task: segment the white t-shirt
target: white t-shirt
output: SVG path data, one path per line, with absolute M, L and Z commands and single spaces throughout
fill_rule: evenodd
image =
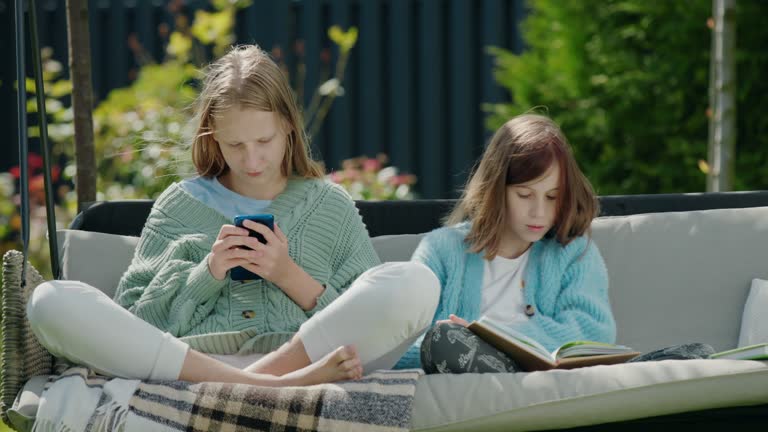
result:
M 529 254 L 529 249 L 517 258 L 513 259 L 496 256 L 492 261 L 484 260 L 484 270 L 482 291 L 481 314 L 500 322 L 509 324 L 530 319 L 525 313 L 525 302 L 523 294 L 525 269 Z

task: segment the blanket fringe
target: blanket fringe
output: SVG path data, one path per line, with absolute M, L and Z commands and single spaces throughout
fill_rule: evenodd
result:
M 66 425 L 62 422 L 52 422 L 47 420 L 37 419 L 34 423 L 33 427 L 31 432 L 73 432 L 72 428 Z
M 105 432 L 121 430 L 124 426 L 128 415 L 128 407 L 114 400 L 112 400 L 107 403 L 99 406 L 95 411 L 94 419 L 97 421 L 93 424 L 93 432 Z

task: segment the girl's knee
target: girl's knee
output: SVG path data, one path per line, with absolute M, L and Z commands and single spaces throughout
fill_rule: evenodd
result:
M 432 326 L 425 335 L 422 342 L 420 351 L 422 366 L 426 373 L 440 373 L 446 371 L 441 370 L 441 365 L 444 365 L 448 359 L 453 357 L 456 335 L 468 331 L 463 326 L 452 323 L 440 323 Z
M 422 305 L 434 305 L 436 308 L 440 294 L 440 282 L 432 271 L 426 265 L 416 262 L 399 262 L 395 263 L 387 263 L 387 272 L 391 272 L 395 277 L 391 286 L 387 288 L 389 296 L 402 300 L 406 300 L 410 303 L 416 303 Z
M 428 315 L 430 320 L 439 301 L 440 291 L 440 285 L 438 279 L 428 267 L 420 263 L 412 262 L 388 262 L 371 269 L 367 275 L 361 276 L 363 283 L 373 289 L 367 289 L 367 296 L 376 306 L 379 311 L 392 311 L 394 319 L 399 319 L 403 316 Z M 421 313 L 425 310 L 429 313 Z
M 435 305 L 439 299 L 441 288 L 440 281 L 431 269 L 423 263 L 417 262 L 409 262 L 407 267 L 406 276 L 406 280 L 419 292 L 419 296 L 424 299 L 430 301 L 435 301 Z
M 61 291 L 59 281 L 49 281 L 38 285 L 34 290 L 27 303 L 26 308 L 27 319 L 33 327 L 45 326 L 46 322 L 45 320 L 60 313 L 60 303 Z
M 70 317 L 84 312 L 77 309 L 88 305 L 83 296 L 97 289 L 76 281 L 61 281 L 56 280 L 43 283 L 36 287 L 27 303 L 26 308 L 27 319 L 33 327 L 38 328 L 57 326 Z

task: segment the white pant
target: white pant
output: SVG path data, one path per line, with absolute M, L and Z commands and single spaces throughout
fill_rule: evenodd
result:
M 120 306 L 98 289 L 79 281 L 50 281 L 37 286 L 27 305 L 27 316 L 33 331 L 42 345 L 55 355 L 86 366 L 107 375 L 133 379 L 178 379 L 188 348 L 187 344 L 149 324 Z M 428 267 L 416 262 L 384 263 L 365 272 L 337 299 L 302 325 L 298 333 L 311 360 L 315 362 L 341 345 L 355 345 L 366 371 L 392 367 L 414 341 L 430 324 L 439 299 L 440 287 L 438 280 Z

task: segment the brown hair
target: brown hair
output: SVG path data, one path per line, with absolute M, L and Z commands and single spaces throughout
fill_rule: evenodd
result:
M 225 55 L 210 65 L 205 71 L 205 77 L 202 90 L 196 102 L 195 113 L 197 128 L 192 144 L 192 160 L 198 174 L 204 177 L 216 177 L 226 173 L 229 169 L 217 144 L 213 137 L 214 122 L 215 116 L 231 108 L 244 108 L 277 113 L 285 126 L 289 129 L 285 154 L 280 170 L 285 177 L 294 174 L 307 178 L 318 178 L 324 176 L 324 168 L 316 161 L 312 160 L 309 149 L 309 141 L 304 129 L 302 115 L 292 91 L 284 74 L 267 53 L 255 45 L 235 46 Z
M 552 120 L 542 115 L 524 114 L 510 119 L 496 131 L 469 180 L 457 205 L 445 220 L 447 226 L 468 220 L 472 222 L 471 228 L 466 238 L 472 252 L 485 251 L 485 259 L 493 259 L 498 251 L 503 226 L 507 223 L 506 186 L 521 184 L 540 178 L 556 162 L 560 167 L 559 191 L 557 195 L 555 224 L 545 236 L 555 237 L 560 244 L 566 245 L 574 238 L 589 232 L 591 222 L 599 213 L 599 205 L 593 189 L 588 180 L 579 169 L 565 136 Z

